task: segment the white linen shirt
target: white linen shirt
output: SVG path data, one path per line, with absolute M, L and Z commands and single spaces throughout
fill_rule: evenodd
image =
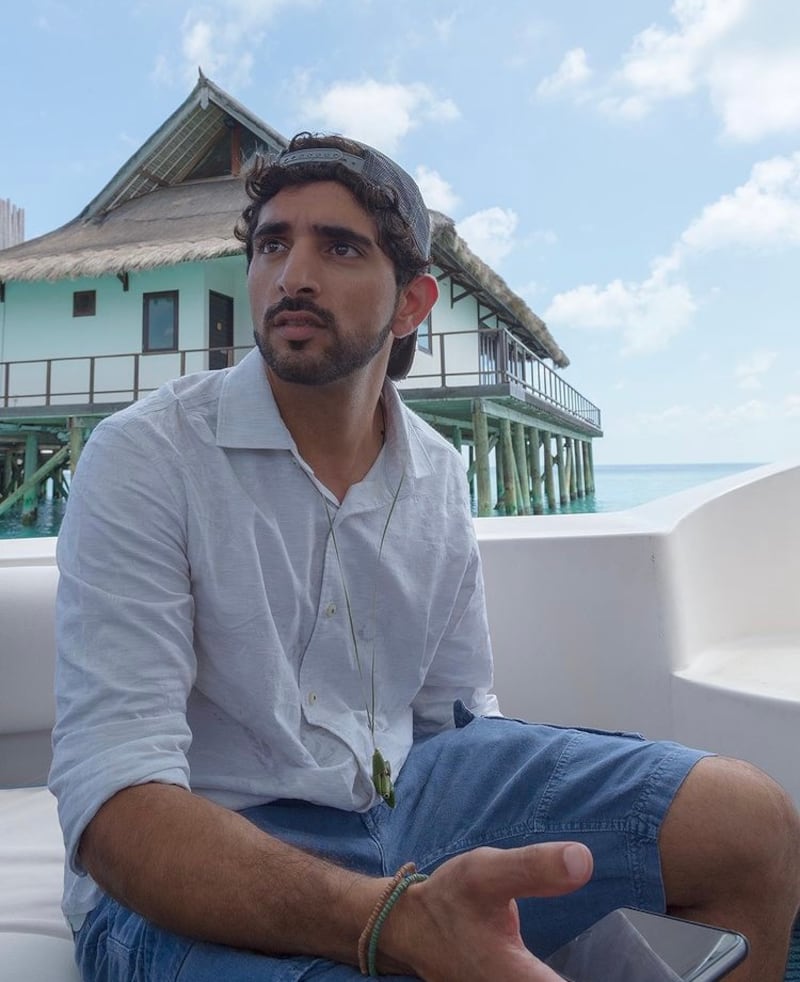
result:
M 462 460 L 452 447 L 404 406 L 390 381 L 385 386 L 386 443 L 369 473 L 338 503 L 303 461 L 277 409 L 259 352 L 254 349 L 236 368 L 180 378 L 97 426 L 81 457 L 57 545 L 60 579 L 57 604 L 57 717 L 50 785 L 57 797 L 66 850 L 64 912 L 76 928 L 101 894 L 76 857 L 82 831 L 103 803 L 122 788 L 154 781 L 177 784 L 235 810 L 286 797 L 352 810 L 366 810 L 379 801 L 371 781 L 372 740 L 366 720 L 373 656 L 377 689 L 375 742 L 398 775 L 415 736 L 452 726 L 452 703 L 461 698 L 474 713 L 497 713 L 482 579 Z M 347 606 L 349 595 L 362 672 L 355 659 Z M 399 484 L 400 489 L 378 560 L 380 541 Z

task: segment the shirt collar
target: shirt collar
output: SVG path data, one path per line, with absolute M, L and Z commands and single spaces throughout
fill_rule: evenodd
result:
M 257 348 L 253 348 L 240 363 L 228 372 L 223 383 L 219 401 L 216 434 L 217 446 L 242 449 L 280 449 L 295 450 L 295 444 L 279 413 L 264 367 L 263 359 Z
M 216 432 L 216 444 L 221 447 L 243 449 L 285 449 L 297 455 L 296 445 L 281 417 L 265 372 L 263 359 L 257 348 L 253 348 L 238 365 L 229 370 L 223 382 L 219 401 Z M 432 467 L 427 452 L 394 384 L 387 378 L 382 389 L 387 427 L 385 450 L 392 470 L 398 469 L 410 477 L 421 477 L 431 473 Z

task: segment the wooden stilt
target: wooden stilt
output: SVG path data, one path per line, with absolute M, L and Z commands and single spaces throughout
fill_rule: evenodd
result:
M 543 515 L 542 491 L 542 473 L 540 461 L 540 438 L 538 429 L 529 427 L 529 460 L 532 491 L 532 506 L 534 515 Z
M 575 452 L 577 440 L 573 437 L 569 442 L 569 500 L 574 502 L 578 495 L 578 467 L 575 461 Z
M 520 483 L 520 499 L 518 503 L 521 508 L 522 514 L 527 515 L 532 514 L 530 489 L 529 484 L 529 471 L 524 424 L 516 422 L 513 427 L 514 454 L 516 462 L 516 469 Z
M 510 421 L 506 419 L 501 419 L 501 439 L 505 488 L 505 515 L 519 515 L 520 507 L 517 492 L 519 481 L 516 471 Z
M 593 445 L 591 441 L 587 441 L 584 445 L 585 457 L 586 485 L 588 494 L 594 494 L 596 490 L 593 459 Z
M 584 444 L 583 440 L 575 439 L 575 457 L 577 488 L 577 495 L 579 499 L 585 498 L 584 465 L 583 450 Z
M 552 451 L 552 435 L 548 432 L 543 430 L 542 435 L 543 459 L 543 464 L 545 487 L 545 493 L 547 502 L 548 510 L 552 512 L 556 510 L 556 498 L 554 484 L 554 474 L 553 476 L 554 463 Z
M 26 435 L 25 447 L 24 480 L 27 488 L 23 496 L 21 521 L 23 525 L 31 525 L 35 523 L 38 513 L 38 486 L 30 481 L 38 467 L 38 453 L 39 443 L 38 434 L 31 432 Z
M 495 510 L 499 513 L 505 514 L 506 502 L 506 485 L 504 461 L 504 457 L 502 449 L 502 439 L 495 445 L 495 475 L 497 496 Z
M 564 441 L 562 435 L 556 435 L 556 460 L 558 477 L 559 493 L 559 502 L 562 507 L 567 505 L 569 500 L 566 470 L 565 464 Z
M 483 517 L 492 515 L 490 468 L 489 467 L 489 447 L 488 424 L 486 415 L 479 400 L 474 400 L 472 407 L 473 428 L 475 452 L 477 495 L 478 504 L 477 515 Z
M 577 497 L 577 487 L 576 460 L 575 445 L 576 441 L 572 438 L 568 438 L 567 443 L 569 474 L 568 484 L 570 501 L 574 501 Z
M 22 483 L 0 503 L 0 515 L 2 515 L 31 490 L 35 491 L 40 484 L 45 479 L 64 462 L 68 452 L 68 447 L 62 447 L 44 464 L 34 472 L 28 480 Z
M 592 471 L 589 465 L 589 449 L 590 445 L 588 440 L 584 440 L 583 445 L 583 480 L 586 487 L 586 494 L 594 494 L 594 488 L 592 485 Z
M 2 475 L 0 478 L 0 497 L 4 497 L 11 492 L 12 488 L 13 472 L 13 451 L 9 447 L 4 454 Z

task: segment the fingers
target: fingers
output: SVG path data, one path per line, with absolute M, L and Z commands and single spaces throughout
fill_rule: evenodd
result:
M 487 899 L 491 897 L 499 901 L 513 898 L 558 896 L 580 888 L 590 879 L 593 868 L 592 854 L 587 847 L 579 843 L 545 843 L 507 850 L 486 848 L 478 849 L 471 853 L 472 861 L 469 876 L 475 878 L 475 886 Z

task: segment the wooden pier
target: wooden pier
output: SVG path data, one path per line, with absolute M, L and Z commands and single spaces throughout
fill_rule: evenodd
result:
M 40 502 L 46 494 L 48 481 L 52 482 L 52 495 L 54 499 L 68 497 L 70 477 L 77 466 L 84 443 L 93 427 L 105 413 L 98 414 L 96 408 L 90 418 L 47 414 L 40 418 L 25 417 L 16 422 L 0 414 L 0 517 L 16 506 L 21 506 L 21 523 L 29 526 L 36 522 Z
M 602 435 L 599 410 L 507 332 L 480 330 L 481 362 L 457 372 L 445 368 L 455 362 L 446 349 L 477 332 L 452 332 L 432 337 L 431 371 L 426 374 L 418 370 L 399 386 L 403 400 L 463 454 L 476 515 L 540 515 L 565 509 L 572 502 L 595 492 L 592 440 Z M 141 352 L 119 355 L 44 359 L 0 365 L 0 516 L 22 501 L 22 522 L 34 523 L 38 504 L 50 479 L 54 496 L 68 495 L 68 476 L 76 468 L 83 444 L 98 421 L 150 392 L 141 385 Z M 195 349 L 176 352 L 165 365 L 164 381 L 184 373 L 208 352 Z M 227 364 L 233 364 L 250 348 L 218 349 Z M 53 380 L 69 369 L 69 391 L 59 391 Z M 109 363 L 115 367 L 113 381 L 99 384 L 107 375 Z M 24 386 L 15 381 L 18 372 Z
M 427 393 L 405 389 L 402 393 L 405 402 L 467 457 L 467 476 L 477 516 L 508 515 L 540 515 L 564 509 L 573 501 L 595 493 L 592 440 L 597 428 L 578 420 L 561 418 L 564 414 L 539 406 L 533 406 L 520 392 L 496 391 L 507 387 L 493 386 L 471 397 Z

